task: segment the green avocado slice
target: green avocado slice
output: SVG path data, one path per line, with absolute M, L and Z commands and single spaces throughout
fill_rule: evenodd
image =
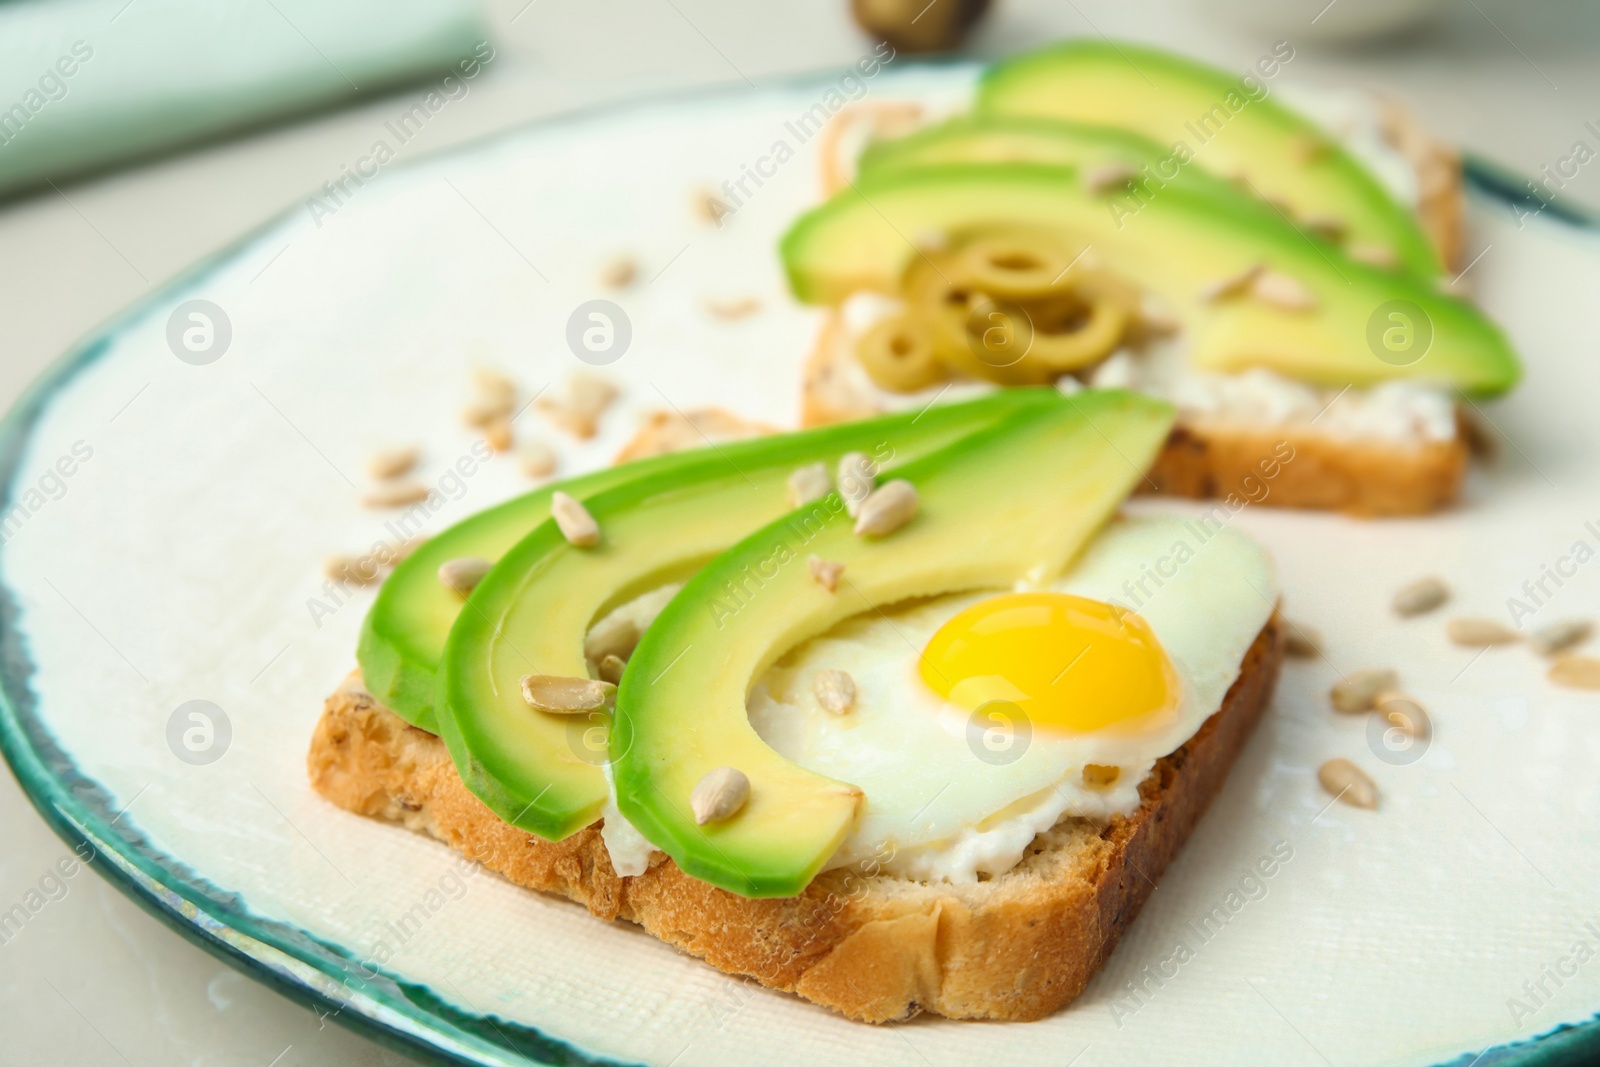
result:
M 629 821 L 692 876 L 748 897 L 785 897 L 800 893 L 848 835 L 862 797 L 858 789 L 791 764 L 765 745 L 747 720 L 746 695 L 762 671 L 784 652 L 850 616 L 912 597 L 1050 581 L 1064 569 L 1139 481 L 1163 444 L 1174 419 L 1169 405 L 1131 391 L 1091 391 L 1017 415 L 894 472 L 916 487 L 920 508 L 908 524 L 881 539 L 858 537 L 835 495 L 803 508 L 753 534 L 709 563 L 683 588 L 644 635 L 621 681 L 610 745 L 618 806 Z M 698 825 L 690 811 L 690 793 L 705 774 L 724 765 L 742 771 L 751 783 L 748 803 L 726 821 Z M 829 592 L 808 574 L 809 554 L 846 564 L 837 592 Z M 764 583 L 733 600 L 752 570 Z
M 637 477 L 664 473 L 702 460 L 699 452 L 682 452 L 647 458 L 624 466 L 608 468 L 529 492 L 478 513 L 450 527 L 419 545 L 385 580 L 365 618 L 358 642 L 357 657 L 367 691 L 414 726 L 437 733 L 434 709 L 437 673 L 448 634 L 463 606 L 462 598 L 442 585 L 437 576 L 438 567 L 452 559 L 475 557 L 494 562 L 538 525 L 549 519 L 551 494 L 559 489 L 579 500 Z M 723 453 L 735 459 L 758 441 L 721 445 Z
M 1437 253 L 1413 212 L 1396 200 L 1361 163 L 1311 121 L 1272 99 L 1266 82 L 1252 76 L 1251 83 L 1216 68 L 1166 52 L 1130 44 L 1082 39 L 1050 47 L 993 66 L 981 81 L 975 107 L 980 115 L 1028 116 L 1107 125 L 1135 132 L 1161 144 L 1165 153 L 1223 178 L 1241 177 L 1263 197 L 1284 204 L 1298 220 L 1337 219 L 1345 225 L 1350 244 L 1378 245 L 1392 252 L 1404 269 L 1422 277 L 1436 277 L 1442 269 Z
M 1104 266 L 1164 298 L 1185 325 L 1190 363 L 1202 370 L 1230 373 L 1263 366 L 1304 382 L 1335 387 L 1409 378 L 1455 386 L 1468 393 L 1492 395 L 1512 387 L 1521 371 L 1503 333 L 1472 305 L 1440 293 L 1431 282 L 1353 261 L 1325 243 L 1310 240 L 1259 204 L 1204 195 L 1173 185 L 1158 192 L 1131 218 L 1108 212 L 1106 197 L 1085 190 L 1069 168 L 1014 163 L 928 166 L 845 190 L 800 218 L 782 240 L 782 254 L 792 289 L 804 302 L 838 303 L 859 290 L 896 293 L 907 265 L 918 252 L 904 234 L 961 233 L 990 225 L 1051 228 L 1089 244 Z M 1205 289 L 1259 267 L 1291 277 L 1315 299 L 1313 310 L 1292 310 L 1247 297 L 1207 302 Z
M 1171 152 L 1137 134 L 1111 127 L 1020 116 L 958 117 L 899 138 L 872 142 L 861 155 L 857 165 L 858 182 L 876 182 L 913 169 L 943 164 L 978 163 L 992 164 L 1030 163 L 1060 166 L 1086 171 L 1097 167 L 1126 166 L 1140 172 L 1132 178 L 1136 187 L 1161 186 L 1171 182 L 1232 199 L 1246 196 L 1229 183 L 1196 168 L 1167 167 L 1171 177 L 1163 177 L 1162 166 Z
M 736 458 L 704 453 L 695 464 L 641 475 L 588 498 L 585 505 L 602 530 L 600 545 L 582 549 L 566 542 L 553 522 L 546 522 L 518 542 L 477 586 L 448 637 L 440 678 L 437 723 L 465 784 L 503 820 L 550 840 L 559 840 L 595 822 L 609 793 L 603 772 L 608 714 L 554 715 L 531 710 L 522 698 L 519 679 L 528 674 L 589 677 L 584 638 L 594 622 L 617 606 L 670 581 L 681 580 L 741 538 L 790 511 L 785 482 L 796 468 L 822 460 L 832 470 L 845 452 L 861 451 L 891 469 L 1025 411 L 1065 402 L 1053 389 L 1006 390 L 972 401 L 805 432 L 769 437 Z

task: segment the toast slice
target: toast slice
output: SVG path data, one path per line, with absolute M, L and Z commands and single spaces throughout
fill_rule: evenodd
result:
M 1275 506 L 1337 511 L 1363 517 L 1428 514 L 1447 506 L 1458 496 L 1467 471 L 1471 426 L 1464 425 L 1468 416 L 1458 408 L 1454 435 L 1404 438 L 1374 434 L 1355 436 L 1301 423 L 1278 426 L 1187 419 L 1181 409 L 1178 427 L 1140 491 L 1200 499 L 1232 499 Z M 1383 139 L 1403 158 L 1416 179 L 1416 214 L 1447 267 L 1458 269 L 1464 258 L 1464 192 L 1459 155 L 1451 145 L 1432 137 L 1408 110 L 1390 98 L 1376 100 Z M 920 407 L 929 397 L 898 397 L 877 387 L 857 364 L 845 315 L 828 312 L 803 370 L 801 420 L 805 427 L 872 417 L 907 403 Z M 835 132 L 822 153 L 821 181 L 825 193 L 841 188 L 853 166 L 844 156 L 870 137 L 903 134 L 917 119 L 905 103 L 859 104 L 837 116 L 828 128 Z M 1285 443 L 1295 458 L 1290 464 L 1280 462 Z M 1264 479 L 1263 464 L 1279 471 Z
M 327 701 L 308 754 L 309 779 L 323 797 L 344 809 L 431 835 L 518 885 L 568 897 L 602 919 L 623 919 L 728 973 L 743 975 L 866 1022 L 890 1022 L 926 1012 L 953 1018 L 1028 1021 L 1045 1017 L 1076 997 L 1104 962 L 1221 785 L 1268 703 L 1283 656 L 1283 623 L 1275 614 L 1255 639 L 1222 706 L 1183 747 L 1159 761 L 1141 787 L 1142 804 L 1133 814 L 1101 823 L 1070 817 L 1038 837 L 1021 864 L 1002 875 L 973 885 L 931 884 L 840 869 L 822 874 L 797 898 L 752 900 L 695 880 L 658 852 L 643 875 L 622 878 L 615 873 L 597 824 L 554 844 L 503 823 L 464 787 L 442 741 L 378 705 L 354 674 Z

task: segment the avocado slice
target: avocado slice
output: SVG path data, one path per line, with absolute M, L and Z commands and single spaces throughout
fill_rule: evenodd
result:
M 461 596 L 444 587 L 437 577 L 438 567 L 452 559 L 475 557 L 494 562 L 532 530 L 549 519 L 552 492 L 562 490 L 580 501 L 595 493 L 640 477 L 662 474 L 703 460 L 700 451 L 661 455 L 606 469 L 529 492 L 466 518 L 420 544 L 384 581 L 363 623 L 356 654 L 366 688 L 382 703 L 414 726 L 437 733 L 434 703 L 439 665 L 448 635 L 464 605 Z M 721 452 L 734 462 L 758 441 L 721 445 Z
M 1235 199 L 1245 195 L 1233 185 L 1196 168 L 1172 168 L 1172 177 L 1163 177 L 1160 168 L 1171 152 L 1139 134 L 1110 127 L 1021 116 L 958 117 L 895 139 L 876 141 L 869 145 L 858 160 L 858 181 L 876 182 L 911 169 L 950 163 L 1031 163 L 1061 166 L 1087 171 L 1097 167 L 1126 166 L 1141 172 L 1131 179 L 1138 188 L 1160 187 L 1171 182 Z
M 1350 243 L 1376 245 L 1392 251 L 1402 268 L 1422 277 L 1435 277 L 1443 270 L 1436 251 L 1411 210 L 1397 201 L 1363 165 L 1315 124 L 1266 95 L 1264 84 L 1256 78 L 1254 91 L 1237 76 L 1171 53 L 1126 43 L 1081 39 L 1039 50 L 993 66 L 982 79 L 975 106 L 980 115 L 1029 116 L 1108 125 L 1138 133 L 1163 145 L 1166 152 L 1225 179 L 1240 175 L 1264 198 L 1284 204 L 1297 220 L 1334 219 L 1344 224 Z
M 1090 244 L 1104 267 L 1160 295 L 1187 326 L 1190 362 L 1203 371 L 1233 372 L 1263 366 L 1303 381 L 1326 386 L 1370 385 L 1402 377 L 1438 382 L 1488 396 L 1512 387 L 1521 370 L 1502 332 L 1472 305 L 1439 293 L 1431 282 L 1354 261 L 1325 243 L 1309 240 L 1262 205 L 1201 194 L 1172 185 L 1156 194 L 1131 218 L 1108 212 L 1106 197 L 1086 191 L 1069 168 L 1016 164 L 930 166 L 848 188 L 800 218 L 782 240 L 782 254 L 792 289 L 802 301 L 836 304 L 858 290 L 896 293 L 907 265 L 918 253 L 905 234 L 954 234 L 994 226 L 1051 228 Z M 1201 296 L 1205 288 L 1262 266 L 1298 281 L 1316 300 L 1315 310 L 1292 310 L 1244 297 L 1209 303 Z M 1431 340 L 1416 358 L 1379 358 L 1377 341 L 1395 309 Z
M 848 835 L 862 797 L 857 788 L 793 765 L 766 746 L 748 722 L 745 697 L 762 671 L 786 651 L 850 616 L 912 597 L 1050 581 L 1063 570 L 1138 482 L 1167 437 L 1174 415 L 1166 403 L 1129 391 L 1091 391 L 1019 414 L 895 472 L 916 487 L 920 508 L 908 524 L 881 539 L 859 537 L 835 497 L 799 510 L 744 539 L 696 573 L 646 632 L 621 681 L 610 745 L 618 806 L 626 818 L 688 874 L 747 897 L 784 897 L 800 893 Z M 747 805 L 731 819 L 699 826 L 690 812 L 690 794 L 704 775 L 723 765 L 741 770 L 751 783 Z M 843 582 L 831 593 L 809 576 L 806 559 L 811 553 L 846 565 Z M 766 582 L 728 615 L 730 592 L 756 567 Z
M 739 539 L 790 511 L 785 482 L 798 467 L 821 461 L 832 470 L 847 451 L 864 451 L 890 469 L 1027 410 L 1064 402 L 1053 389 L 1003 391 L 977 400 L 800 433 L 770 437 L 732 462 L 720 455 L 703 455 L 698 463 L 638 477 L 588 498 L 585 505 L 602 529 L 601 544 L 580 549 L 565 541 L 553 522 L 545 522 L 515 545 L 478 585 L 449 635 L 440 676 L 436 721 L 466 785 L 505 821 L 550 840 L 559 840 L 595 822 L 609 793 L 604 776 L 606 714 L 554 715 L 531 710 L 520 695 L 520 678 L 531 673 L 588 678 L 584 636 L 598 618 L 642 593 L 684 578 Z

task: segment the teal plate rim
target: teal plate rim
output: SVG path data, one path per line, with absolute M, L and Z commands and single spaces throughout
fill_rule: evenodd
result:
M 425 987 L 359 963 L 349 952 L 289 924 L 250 915 L 240 899 L 153 846 L 130 822 L 124 824 L 111 792 L 78 768 L 42 722 L 29 681 L 33 673 L 14 591 L 0 582 L 0 750 L 31 803 L 51 829 L 71 847 L 95 850 L 89 866 L 150 914 L 215 957 L 317 1013 L 386 1046 L 427 1062 L 475 1067 L 535 1064 L 633 1067 L 532 1028 L 487 1015 L 462 1012 Z M 107 351 L 122 329 L 152 304 L 176 300 L 300 210 L 290 206 L 112 318 L 56 359 L 0 421 L 0 512 L 11 504 L 25 448 L 43 411 L 65 385 Z M 1600 1062 L 1600 1015 L 1579 1024 L 1564 1024 L 1528 1040 L 1464 1054 L 1438 1067 L 1557 1067 Z M 531 131 L 644 109 L 749 93 L 720 84 L 607 103 L 524 123 L 400 165 L 401 171 L 451 155 L 467 155 Z M 1464 158 L 1465 182 L 1473 193 L 1511 208 L 1548 215 L 1556 224 L 1600 235 L 1600 216 L 1537 198 L 1523 178 L 1496 164 L 1470 155 Z M 824 71 L 766 81 L 768 90 L 820 85 L 838 73 Z M 975 65 L 969 60 L 935 60 L 909 64 L 895 72 Z

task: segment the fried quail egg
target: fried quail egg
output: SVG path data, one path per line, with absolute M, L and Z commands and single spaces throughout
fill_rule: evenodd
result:
M 774 750 L 806 768 L 860 787 L 866 794 L 854 828 L 829 867 L 869 865 L 909 878 L 965 883 L 1001 873 L 1018 863 L 1035 836 L 1069 815 L 1104 820 L 1137 808 L 1140 784 L 1158 760 L 1181 747 L 1220 706 L 1248 650 L 1272 612 L 1279 594 L 1266 551 L 1244 535 L 1208 519 L 1146 518 L 1116 521 L 1101 532 L 1064 576 L 1046 588 L 937 597 L 858 616 L 792 650 L 759 678 L 747 702 L 752 725 Z M 843 715 L 823 709 L 812 691 L 817 674 L 845 670 L 856 684 L 855 706 Z

